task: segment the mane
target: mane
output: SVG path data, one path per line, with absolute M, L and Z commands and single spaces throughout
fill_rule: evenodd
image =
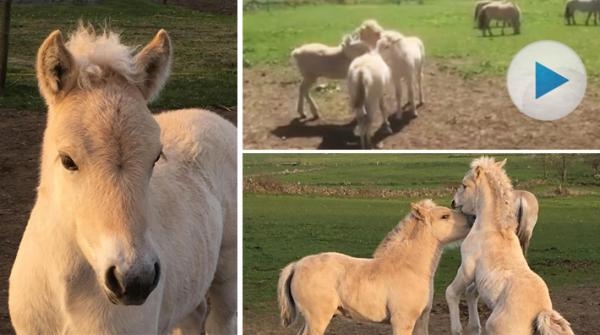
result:
M 364 21 L 363 22 L 359 28 L 357 29 L 358 31 L 369 30 L 373 32 L 378 33 L 376 32 L 382 33 L 384 30 L 375 19 L 369 19 Z
M 383 255 L 389 250 L 391 246 L 403 241 L 408 241 L 418 232 L 421 225 L 418 220 L 411 211 L 408 215 L 397 224 L 392 231 L 391 230 L 380 243 L 373 253 L 373 257 L 377 258 Z M 432 208 L 436 206 L 430 199 L 419 202 L 424 206 Z
M 76 30 L 70 34 L 68 40 L 65 45 L 74 58 L 78 68 L 77 83 L 81 89 L 88 89 L 92 87 L 93 83 L 97 82 L 115 73 L 121 76 L 130 83 L 134 83 L 139 81 L 139 72 L 136 67 L 133 54 L 136 48 L 123 45 L 120 41 L 120 37 L 118 33 L 105 29 L 99 35 L 91 25 L 86 25 L 80 22 Z
M 496 216 L 494 219 L 499 222 L 502 228 L 513 229 L 516 227 L 517 223 L 514 211 L 514 196 L 513 187 L 511 181 L 503 167 L 499 166 L 495 160 L 491 157 L 482 156 L 482 157 L 472 161 L 471 166 L 471 173 L 473 173 L 477 167 L 481 168 L 489 183 L 489 186 L 495 198 L 494 206 L 500 209 L 496 211 Z

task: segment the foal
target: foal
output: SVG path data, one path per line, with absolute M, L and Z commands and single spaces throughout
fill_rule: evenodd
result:
M 486 323 L 486 331 L 487 335 L 506 334 L 533 334 L 536 330 L 541 334 L 573 334 L 569 322 L 553 309 L 548 289 L 543 279 L 530 269 L 524 256 L 515 232 L 517 225 L 515 218 L 513 187 L 503 168 L 505 161 L 495 162 L 493 158 L 483 157 L 472 161 L 470 170 L 463 179 L 462 185 L 454 197 L 454 205 L 464 213 L 475 213 L 476 217 L 473 227 L 461 245 L 461 265 L 454 280 L 445 292 L 450 312 L 452 334 L 462 334 L 458 305 L 460 296 L 471 283 L 475 283 L 479 293 L 492 312 Z M 468 329 L 478 335 L 480 329 Z
M 339 253 L 329 252 L 308 256 L 289 264 L 282 270 L 278 284 L 278 298 L 283 326 L 287 327 L 301 314 L 304 319 L 301 332 L 304 335 L 323 335 L 333 315 L 339 314 L 355 319 L 391 323 L 394 335 L 412 334 L 414 328 L 417 334 L 426 334 L 429 312 L 433 295 L 433 278 L 440 259 L 443 247 L 449 243 L 464 238 L 469 231 L 470 225 L 465 216 L 448 208 L 436 206 L 431 200 L 424 200 L 412 205 L 411 212 L 388 234 L 375 251 L 372 259 L 355 258 Z

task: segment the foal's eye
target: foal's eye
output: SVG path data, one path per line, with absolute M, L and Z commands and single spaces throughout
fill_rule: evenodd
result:
M 162 150 L 157 156 L 154 161 L 153 164 L 156 164 L 160 159 L 163 154 Z
M 78 166 L 75 163 L 70 156 L 61 153 L 60 156 L 61 162 L 64 168 L 70 171 L 76 171 L 78 170 Z
M 448 220 L 450 217 L 450 215 L 448 214 L 444 214 L 446 215 L 443 215 L 441 219 L 444 220 Z

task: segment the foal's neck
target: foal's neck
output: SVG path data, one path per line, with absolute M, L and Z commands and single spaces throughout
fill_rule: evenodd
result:
M 412 270 L 429 278 L 433 276 L 440 260 L 443 247 L 440 241 L 433 236 L 424 231 L 420 231 L 414 235 L 414 237 L 408 240 L 398 241 L 391 245 L 387 251 L 380 258 L 387 262 L 398 265 L 395 268 L 399 271 L 406 271 L 407 267 L 412 269 Z
M 507 210 L 512 211 L 513 204 L 506 204 L 504 199 L 499 195 L 494 193 L 487 178 L 479 184 L 477 188 L 476 218 L 476 223 L 473 228 L 476 230 L 500 230 L 505 226 L 503 220 L 507 220 L 506 213 Z M 509 209 L 505 208 L 510 205 Z

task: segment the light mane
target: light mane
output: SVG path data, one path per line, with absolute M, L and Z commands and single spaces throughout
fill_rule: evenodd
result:
M 358 32 L 368 30 L 375 33 L 382 33 L 384 29 L 382 28 L 376 20 L 372 19 L 368 19 L 368 20 L 363 21 L 361 25 L 356 31 Z
M 140 72 L 136 67 L 133 54 L 136 48 L 123 45 L 120 41 L 120 37 L 118 33 L 105 29 L 99 35 L 91 25 L 86 25 L 79 23 L 77 29 L 69 35 L 69 38 L 65 45 L 73 57 L 77 66 L 78 73 L 77 80 L 78 87 L 82 89 L 89 89 L 96 83 L 103 80 L 112 75 L 117 74 L 121 76 L 130 83 L 136 83 L 140 81 Z
M 514 195 L 512 183 L 505 170 L 497 165 L 493 157 L 482 156 L 482 157 L 472 161 L 471 166 L 471 173 L 473 174 L 476 168 L 480 167 L 487 178 L 490 189 L 495 199 L 494 207 L 496 205 L 495 216 L 495 220 L 502 228 L 514 230 L 517 224 L 514 209 Z
M 383 256 L 391 247 L 403 242 L 406 242 L 414 238 L 415 235 L 420 231 L 423 226 L 411 211 L 408 215 L 397 224 L 392 231 L 391 230 L 380 243 L 373 253 L 373 257 L 376 258 Z M 432 200 L 425 200 L 420 202 L 421 205 L 425 207 L 431 208 L 436 207 Z

